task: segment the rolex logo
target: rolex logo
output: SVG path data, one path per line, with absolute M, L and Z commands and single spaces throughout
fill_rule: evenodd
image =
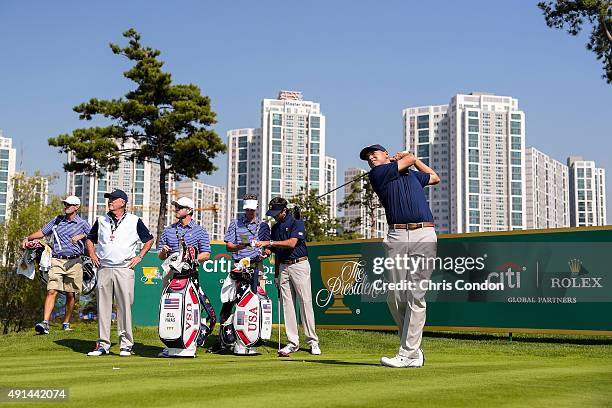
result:
M 577 259 L 570 259 L 568 262 L 569 267 L 572 274 L 575 275 L 579 274 L 580 271 L 582 267 L 582 263 L 581 260 Z

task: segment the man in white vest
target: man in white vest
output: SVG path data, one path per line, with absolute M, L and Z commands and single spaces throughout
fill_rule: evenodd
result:
M 98 324 L 99 338 L 93 351 L 89 352 L 87 356 L 99 356 L 109 354 L 112 306 L 113 296 L 116 302 L 118 335 L 120 340 L 120 356 L 131 356 L 134 342 L 132 332 L 131 308 L 134 298 L 134 267 L 140 263 L 153 244 L 154 240 L 152 235 L 139 217 L 126 212 L 128 198 L 125 192 L 121 190 L 116 190 L 111 193 L 107 193 L 103 196 L 108 199 L 109 212 L 102 216 L 98 216 L 87 238 L 87 250 L 95 266 L 99 268 L 98 273 L 97 293 L 98 299 Z M 138 255 L 135 255 L 139 239 L 144 244 Z M 97 250 L 93 245 L 97 243 Z

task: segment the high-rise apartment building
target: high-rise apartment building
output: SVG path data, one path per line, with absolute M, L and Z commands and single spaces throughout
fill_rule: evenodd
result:
M 366 206 L 362 205 L 360 206 L 352 206 L 344 209 L 343 224 L 344 229 L 348 231 L 354 231 L 362 237 L 367 239 L 374 238 L 382 238 L 386 235 L 388 228 L 386 220 L 384 208 L 381 207 L 376 210 L 376 214 L 374 224 L 372 229 L 372 222 L 368 213 Z M 366 170 L 359 168 L 348 168 L 344 174 L 344 183 L 348 183 L 356 178 L 366 173 Z M 353 183 L 344 187 L 343 201 L 353 190 Z M 354 182 L 359 183 L 361 188 L 361 198 L 363 201 L 365 176 Z M 374 200 L 378 203 L 378 197 L 375 195 Z M 356 221 L 359 221 L 358 226 L 353 226 Z
M 570 156 L 567 160 L 567 164 L 569 168 L 569 190 L 570 224 L 573 227 L 606 225 L 606 202 L 605 179 L 605 170 L 602 168 L 597 168 L 594 161 L 585 160 L 579 156 Z
M 12 139 L 8 137 L 4 137 L 2 132 L 0 129 L 0 223 L 3 223 L 10 215 L 10 207 L 12 200 L 12 178 L 14 177 L 16 169 L 16 149 L 12 147 Z
M 569 208 L 569 190 L 568 167 L 562 163 L 553 159 L 544 153 L 530 146 L 525 151 L 526 214 L 526 225 L 527 229 L 569 228 L 570 215 Z
M 247 192 L 258 194 L 260 209 L 262 213 L 271 198 L 281 196 L 288 199 L 307 189 L 316 190 L 321 194 L 336 187 L 335 159 L 326 156 L 325 143 L 326 138 L 325 125 L 325 117 L 321 112 L 319 103 L 304 100 L 302 93 L 294 91 L 280 91 L 277 99 L 263 99 L 261 107 L 261 127 L 228 130 L 228 188 L 227 221 L 242 212 L 242 198 Z M 330 206 L 330 215 L 336 216 L 336 196 L 333 192 L 325 200 Z
M 408 108 L 404 110 L 404 139 L 406 147 L 437 172 L 442 180 L 438 185 L 429 187 L 428 197 L 438 232 L 451 233 L 524 229 L 527 225 L 524 217 L 525 205 L 524 157 L 525 141 L 525 115 L 518 107 L 518 101 L 514 98 L 485 93 L 455 94 L 448 105 L 437 105 Z
M 194 180 L 189 180 L 176 183 L 176 187 L 177 197 L 187 197 L 193 200 L 195 205 L 193 219 L 208 231 L 210 240 L 222 241 L 225 233 L 226 225 L 225 207 L 226 203 L 226 195 L 224 187 L 210 185 Z

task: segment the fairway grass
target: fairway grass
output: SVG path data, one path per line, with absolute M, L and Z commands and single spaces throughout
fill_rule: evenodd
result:
M 276 356 L 277 342 L 261 348 L 258 356 L 213 355 L 200 352 L 196 359 L 162 359 L 156 357 L 162 346 L 155 328 L 134 328 L 135 356 L 124 358 L 118 356 L 118 346 L 114 343 L 110 356 L 88 357 L 84 354 L 94 347 L 97 330 L 95 325 L 80 324 L 71 332 L 62 332 L 56 324 L 48 336 L 36 336 L 33 330 L 0 337 L 0 387 L 69 388 L 69 400 L 59 403 L 0 403 L 0 406 L 131 407 L 345 407 L 349 406 L 382 407 L 594 407 L 612 406 L 612 339 L 573 336 L 552 338 L 533 335 L 515 336 L 511 343 L 506 337 L 494 335 L 430 333 L 423 338 L 426 366 L 420 369 L 392 369 L 381 367 L 378 362 L 382 355 L 394 356 L 398 345 L 398 337 L 392 333 L 336 330 L 319 330 L 323 355 L 313 357 L 305 349 L 284 360 Z

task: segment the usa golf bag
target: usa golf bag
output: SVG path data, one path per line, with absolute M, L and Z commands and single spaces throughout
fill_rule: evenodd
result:
M 198 272 L 197 249 L 181 243 L 181 252 L 170 257 L 167 265 L 170 269 L 166 272 L 172 274 L 169 285 L 163 290 L 160 302 L 159 325 L 159 337 L 168 349 L 167 357 L 195 357 L 197 346 L 203 346 L 207 337 L 214 329 L 216 322 L 216 315 L 211 303 L 199 284 Z
M 271 301 L 263 289 L 259 285 L 259 272 L 257 268 L 252 266 L 249 258 L 243 258 L 230 273 L 236 289 L 234 302 L 236 302 L 234 312 L 222 324 L 220 331 L 221 342 L 224 346 L 233 347 L 234 354 L 242 355 L 255 354 L 257 346 L 270 339 L 272 330 L 272 306 Z

